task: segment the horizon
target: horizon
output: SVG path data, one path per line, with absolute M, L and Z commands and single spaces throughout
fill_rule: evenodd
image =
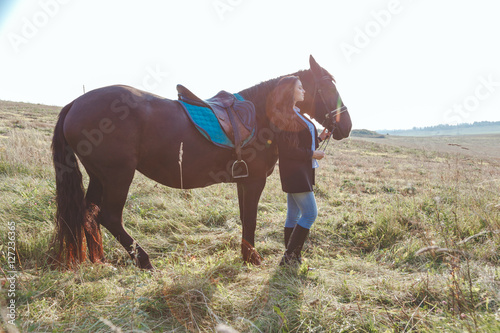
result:
M 112 0 L 102 3 L 93 0 L 83 3 L 64 0 L 41 0 L 35 3 L 10 0 L 0 6 L 0 27 L 1 39 L 0 70 L 3 74 L 0 83 L 0 99 L 5 100 L 63 106 L 82 94 L 84 85 L 87 91 L 112 84 L 125 84 L 168 98 L 176 98 L 175 86 L 180 83 L 189 87 L 201 98 L 209 98 L 220 90 L 239 91 L 275 77 L 307 69 L 310 54 L 336 78 L 338 89 L 350 112 L 354 128 L 381 129 L 399 129 L 481 121 L 500 121 L 500 46 L 495 41 L 500 24 L 495 15 L 500 9 L 500 4 L 484 0 L 475 2 L 446 0 L 436 3 L 407 0 L 362 1 L 354 3 L 320 0 L 305 5 L 297 0 L 267 3 L 262 0 L 250 2 L 222 0 L 196 0 L 192 3 L 152 1 L 145 4 Z M 296 24 L 290 24 L 290 18 L 295 18 Z
M 500 120 L 494 121 L 483 120 L 481 121 L 467 122 L 455 124 L 439 124 L 427 126 L 419 127 L 406 128 L 402 128 L 386 129 L 388 128 L 380 129 L 356 128 L 354 126 L 352 130 L 365 130 L 372 131 L 377 133 L 382 134 L 381 132 L 388 131 L 408 131 L 424 129 L 429 129 L 442 126 L 457 127 L 465 125 L 472 125 L 482 123 L 490 123 L 494 124 L 498 123 L 500 126 Z M 29 104 L 36 105 L 51 107 L 63 108 L 64 106 L 39 103 L 35 103 L 19 101 L 4 100 L 0 100 L 0 102 L 17 103 Z M 308 118 L 314 122 L 318 130 L 323 129 L 323 128 L 316 120 L 311 118 L 308 114 L 305 114 Z
M 407 128 L 385 129 L 381 129 L 373 130 L 377 132 L 382 131 L 409 131 L 425 129 L 430 129 L 440 127 L 458 127 L 466 125 L 470 126 L 474 126 L 475 124 L 488 123 L 496 124 L 500 125 L 500 121 L 489 121 L 485 120 L 487 121 L 481 121 L 467 122 L 455 124 L 440 124 L 428 126 L 418 127 Z

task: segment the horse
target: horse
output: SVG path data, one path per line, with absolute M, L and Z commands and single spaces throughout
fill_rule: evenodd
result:
M 258 203 L 268 177 L 273 171 L 278 159 L 277 148 L 274 139 L 277 127 L 270 123 L 266 110 L 266 100 L 282 76 L 261 83 L 239 92 L 240 96 L 254 104 L 256 116 L 255 139 L 242 148 L 242 155 L 247 162 L 248 176 L 243 178 L 232 177 L 230 168 L 236 159 L 234 151 L 212 144 L 194 126 L 178 101 L 165 98 L 127 86 L 117 85 L 100 88 L 87 92 L 63 107 L 58 117 L 52 140 L 52 151 L 56 182 L 56 195 L 55 232 L 51 247 L 55 254 L 54 261 L 71 266 L 84 262 L 88 257 L 91 262 L 104 262 L 105 258 L 103 249 L 100 226 L 105 227 L 126 250 L 140 269 L 154 269 L 147 253 L 124 228 L 122 214 L 130 186 L 136 171 L 163 185 L 179 189 L 188 189 L 204 187 L 218 183 L 236 183 L 242 232 L 241 252 L 244 261 L 256 265 L 261 264 L 262 258 L 254 247 Z M 352 126 L 350 116 L 338 92 L 333 76 L 318 64 L 311 54 L 309 60 L 310 68 L 291 74 L 299 77 L 306 92 L 305 100 L 297 104 L 303 113 L 307 113 L 331 132 L 334 139 L 340 140 L 349 136 Z M 89 177 L 89 184 L 85 193 L 79 163 L 83 166 Z

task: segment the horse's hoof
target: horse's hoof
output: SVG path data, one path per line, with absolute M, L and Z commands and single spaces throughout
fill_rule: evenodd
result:
M 262 264 L 262 258 L 259 254 L 256 249 L 245 240 L 243 238 L 241 246 L 242 254 L 244 262 L 246 262 L 257 266 Z
M 262 262 L 263 258 L 255 251 L 255 256 L 252 256 L 248 262 L 253 265 L 258 266 L 262 264 Z

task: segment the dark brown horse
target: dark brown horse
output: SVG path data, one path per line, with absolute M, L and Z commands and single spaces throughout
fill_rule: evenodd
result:
M 255 105 L 257 120 L 255 139 L 242 149 L 243 159 L 248 163 L 249 177 L 233 179 L 230 168 L 235 159 L 234 151 L 219 147 L 211 143 L 197 131 L 178 102 L 125 86 L 110 86 L 91 91 L 81 96 L 63 108 L 55 128 L 52 145 L 56 179 L 57 204 L 55 245 L 57 249 L 58 260 L 76 264 L 85 260 L 87 248 L 91 262 L 104 260 L 100 226 L 107 228 L 122 245 L 141 268 L 149 269 L 153 267 L 145 250 L 136 243 L 123 226 L 122 213 L 129 189 L 136 170 L 150 178 L 166 186 L 186 189 L 203 187 L 220 182 L 233 182 L 237 184 L 242 232 L 242 254 L 245 261 L 258 265 L 261 259 L 254 246 L 258 202 L 268 177 L 272 172 L 277 160 L 276 147 L 273 139 L 278 128 L 269 123 L 265 110 L 266 99 L 280 79 L 275 78 L 239 92 L 242 97 Z M 299 76 L 307 93 L 304 101 L 299 106 L 303 112 L 308 114 L 331 131 L 335 140 L 348 137 L 351 129 L 351 119 L 341 100 L 332 76 L 315 62 L 311 55 L 309 69 L 292 74 Z M 91 179 L 85 194 L 76 155 Z M 179 157 L 181 142 L 183 146 L 181 175 Z

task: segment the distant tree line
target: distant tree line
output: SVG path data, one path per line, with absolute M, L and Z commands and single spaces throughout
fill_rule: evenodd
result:
M 455 125 L 443 124 L 434 126 L 424 127 L 414 127 L 411 129 L 402 130 L 404 129 L 394 130 L 377 130 L 377 132 L 389 135 L 417 135 L 421 132 L 421 135 L 433 134 L 448 133 L 454 133 L 459 132 L 462 130 L 470 132 L 471 131 L 475 132 L 480 133 L 484 131 L 485 133 L 492 132 L 500 132 L 500 121 L 479 121 L 481 122 L 468 123 L 464 123 Z
M 414 127 L 413 126 L 412 131 L 432 131 L 447 130 L 461 128 L 483 127 L 496 126 L 500 126 L 500 121 L 480 121 L 482 122 L 467 123 L 463 123 L 455 125 L 443 124 L 438 125 L 434 126 L 424 127 Z

